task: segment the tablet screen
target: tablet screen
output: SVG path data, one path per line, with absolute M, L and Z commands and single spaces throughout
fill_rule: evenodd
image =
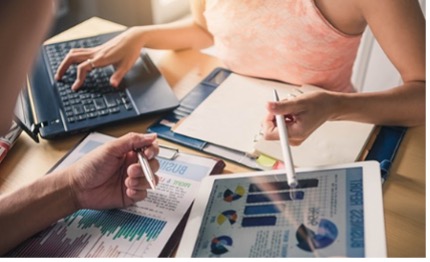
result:
M 299 186 L 293 189 L 288 186 L 285 174 L 270 174 L 236 177 L 221 176 L 223 179 L 213 179 L 212 188 L 206 201 L 200 228 L 193 246 L 192 257 L 356 257 L 365 257 L 365 227 L 363 197 L 363 167 L 352 167 L 303 172 L 298 173 Z

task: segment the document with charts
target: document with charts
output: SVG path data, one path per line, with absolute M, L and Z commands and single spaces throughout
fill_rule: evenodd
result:
M 279 141 L 272 141 L 264 140 L 261 135 L 262 129 L 261 124 L 267 113 L 266 103 L 273 100 L 273 89 L 277 90 L 281 100 L 287 98 L 293 98 L 309 92 L 313 92 L 321 89 L 312 85 L 296 86 L 279 82 L 253 78 L 231 73 L 189 116 L 182 120 L 173 130 L 176 133 L 208 142 L 217 145 L 247 153 L 256 157 L 260 154 L 264 154 L 278 160 L 283 160 Z M 330 121 L 323 124 L 316 130 L 299 146 L 295 146 L 291 148 L 295 165 L 299 167 L 329 165 L 347 163 L 356 161 L 369 138 L 375 125 L 348 121 Z
M 117 209 L 100 211 L 96 210 L 80 210 L 54 224 L 49 228 L 30 238 L 16 249 L 11 251 L 7 256 L 32 257 L 158 257 L 194 200 L 196 193 L 203 178 L 209 175 L 220 162 L 214 159 L 191 155 L 180 152 L 173 160 L 161 158 L 164 149 L 160 148 L 159 160 L 160 168 L 157 174 L 160 180 L 155 190 L 148 190 L 148 195 L 146 199 L 124 209 Z M 56 168 L 67 166 L 98 146 L 115 138 L 98 133 L 92 133 L 75 148 Z

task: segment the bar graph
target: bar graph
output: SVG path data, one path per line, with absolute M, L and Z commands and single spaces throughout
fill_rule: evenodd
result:
M 159 220 L 143 216 L 139 216 L 134 214 L 115 209 L 113 210 L 104 211 L 86 210 L 79 211 L 68 217 L 65 220 L 69 225 L 79 218 L 79 228 L 86 229 L 94 226 L 100 230 L 102 234 L 108 236 L 113 235 L 111 239 L 123 238 L 131 241 L 136 238 L 139 240 L 144 236 L 146 236 L 146 240 L 149 241 L 156 238 L 160 233 L 166 222 Z M 83 217 L 80 220 L 79 217 Z
M 276 191 L 289 190 L 291 189 L 289 185 L 284 181 L 275 181 L 271 182 L 253 183 L 249 184 L 249 188 L 248 192 L 251 193 L 259 192 Z M 301 189 L 317 187 L 318 185 L 318 179 L 300 179 L 299 181 L 298 179 L 298 184 L 297 188 Z
M 306 192 L 318 188 L 319 180 L 312 178 L 298 179 L 298 187 L 294 188 L 290 188 L 286 181 L 282 180 L 281 181 L 264 178 L 265 179 L 256 179 L 246 183 L 239 183 L 235 185 L 230 184 L 220 188 L 222 195 L 222 199 L 225 203 L 229 203 L 231 209 L 226 209 L 218 213 L 213 221 L 218 225 L 224 228 L 235 228 L 239 226 L 243 228 L 262 227 L 271 227 L 284 225 L 288 225 L 291 215 L 285 217 L 285 212 L 291 214 L 291 212 L 296 213 L 295 206 L 299 202 L 305 199 Z M 237 211 L 234 207 L 240 207 Z M 221 248 L 226 253 L 226 249 Z
M 242 227 L 250 227 L 269 226 L 275 226 L 277 221 L 277 217 L 275 216 L 259 216 L 257 217 L 247 217 L 243 218 L 242 223 Z
M 269 258 L 284 257 L 361 257 L 365 255 L 364 251 L 363 186 L 362 171 L 354 168 L 353 172 L 345 168 L 310 171 L 306 172 L 297 172 L 298 186 L 293 188 L 289 187 L 284 173 L 278 172 L 236 176 L 237 177 L 215 179 L 207 203 L 192 253 L 192 257 L 226 257 L 230 258 L 239 257 L 265 257 Z
M 249 206 L 245 206 L 244 213 L 246 215 L 259 215 L 264 214 L 281 213 L 285 207 L 285 204 L 278 205 L 272 204 L 268 204 L 266 205 L 259 205 Z
M 299 200 L 303 200 L 304 196 L 305 195 L 303 191 L 295 191 L 293 192 L 278 192 L 270 193 L 252 194 L 248 194 L 246 202 L 249 203 L 260 203 L 271 202 L 284 201 Z
M 29 239 L 25 243 L 9 253 L 8 256 L 29 257 L 72 257 L 93 256 L 116 257 L 127 251 L 129 256 L 133 256 L 133 251 L 128 247 L 141 243 L 147 243 L 157 238 L 167 222 L 165 221 L 138 215 L 116 209 L 114 210 L 101 211 L 91 210 L 81 210 L 67 217 L 50 228 Z

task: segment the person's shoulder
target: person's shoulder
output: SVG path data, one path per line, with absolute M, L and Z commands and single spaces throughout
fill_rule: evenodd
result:
M 389 0 L 377 0 L 379 1 L 371 0 L 350 0 L 352 5 L 356 6 L 355 7 L 363 12 L 364 16 L 366 12 L 373 11 L 383 10 L 388 11 L 399 8 L 408 8 L 420 6 L 418 0 L 395 0 L 397 1 Z

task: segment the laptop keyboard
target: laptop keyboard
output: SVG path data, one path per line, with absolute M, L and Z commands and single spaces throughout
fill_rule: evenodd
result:
M 72 92 L 71 87 L 76 78 L 77 65 L 71 65 L 61 80 L 54 83 L 58 90 L 65 116 L 65 120 L 70 123 L 102 117 L 112 114 L 116 114 L 124 110 L 132 110 L 132 105 L 127 93 L 125 91 L 114 88 L 110 85 L 109 80 L 113 72 L 113 67 L 97 68 L 88 73 L 84 83 L 80 89 Z M 44 47 L 49 61 L 47 66 L 51 71 L 51 76 L 54 76 L 61 62 L 68 53 L 71 48 L 84 48 L 93 47 L 101 44 L 97 37 L 48 45 Z

